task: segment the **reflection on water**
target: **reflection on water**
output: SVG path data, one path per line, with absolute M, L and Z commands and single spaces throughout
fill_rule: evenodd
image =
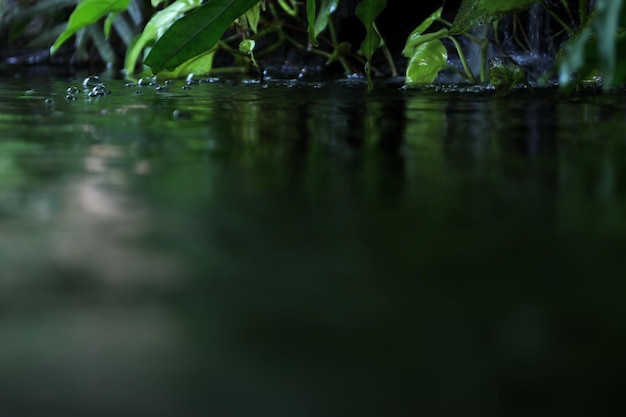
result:
M 616 385 L 624 371 L 621 337 L 625 314 L 622 248 L 626 242 L 625 105 L 621 96 L 561 97 L 550 91 L 500 99 L 487 93 L 438 93 L 382 84 L 370 95 L 359 81 L 243 83 L 224 79 L 183 89 L 181 82 L 160 93 L 153 87 L 125 87 L 121 81 L 108 81 L 109 96 L 65 99 L 67 89 L 81 81 L 0 79 L 0 404 L 9 415 L 248 416 L 587 414 L 617 402 Z

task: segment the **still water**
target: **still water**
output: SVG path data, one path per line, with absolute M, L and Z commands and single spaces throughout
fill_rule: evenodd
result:
M 125 86 L 121 80 L 104 80 L 111 94 L 90 98 L 79 73 L 75 78 L 4 76 L 0 81 L 0 403 L 3 415 L 38 416 L 407 416 L 598 415 L 622 402 L 617 386 L 626 371 L 624 358 L 626 242 L 626 107 L 625 95 L 520 93 L 505 99 L 486 92 L 403 89 L 399 83 L 382 83 L 370 95 L 360 80 L 246 82 L 239 80 L 214 80 L 184 89 L 181 81 L 159 91 L 153 86 Z M 66 100 L 67 89 L 76 86 L 79 92 Z

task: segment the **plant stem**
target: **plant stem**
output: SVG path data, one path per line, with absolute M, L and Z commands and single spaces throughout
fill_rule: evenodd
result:
M 551 16 L 556 21 L 563 27 L 563 29 L 567 31 L 570 36 L 573 35 L 574 31 L 547 5 L 545 1 L 542 1 L 542 5 L 544 8 Z
M 328 22 L 327 26 L 331 37 L 331 41 L 334 49 L 337 50 L 338 46 L 338 40 L 335 29 L 332 19 L 329 19 Z M 341 64 L 346 74 L 350 74 L 351 73 L 351 69 L 350 68 L 343 57 L 339 57 L 339 61 Z
M 481 53 L 480 76 L 480 81 L 483 83 L 487 81 L 487 61 L 488 47 L 488 43 L 486 39 L 481 42 Z
M 457 40 L 452 36 L 448 36 L 448 40 L 449 38 L 453 43 L 456 49 L 467 77 L 471 82 L 476 83 L 476 80 L 468 64 L 464 53 L 463 52 L 461 47 Z
M 397 67 L 396 67 L 391 54 L 386 44 L 383 44 L 381 47 L 382 51 L 386 58 L 390 67 L 392 75 L 392 77 L 397 77 L 398 75 Z
M 579 0 L 579 8 L 580 24 L 582 25 L 587 21 L 588 15 L 588 0 Z

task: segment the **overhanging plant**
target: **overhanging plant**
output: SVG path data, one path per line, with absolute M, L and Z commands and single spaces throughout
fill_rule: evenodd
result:
M 250 46 L 254 47 L 256 38 L 270 32 L 279 33 L 277 44 L 287 40 L 296 46 L 326 57 L 328 62 L 339 61 L 347 72 L 355 72 L 346 60 L 348 56 L 361 63 L 370 81 L 371 68 L 370 61 L 375 51 L 382 47 L 393 70 L 394 66 L 383 40 L 375 24 L 375 19 L 386 6 L 386 0 L 362 0 L 355 11 L 365 27 L 367 34 L 360 47 L 361 58 L 352 53 L 348 44 L 337 39 L 333 27 L 331 17 L 338 6 L 340 0 L 308 0 L 304 2 L 293 0 L 176 0 L 168 4 L 165 0 L 152 0 L 153 14 L 142 31 L 126 51 L 124 69 L 128 76 L 135 73 L 138 63 L 148 66 L 153 73 L 174 77 L 184 76 L 189 72 L 208 72 L 212 69 L 213 53 L 218 47 L 240 57 L 247 57 L 247 62 L 256 64 Z M 129 0 L 81 0 L 69 19 L 67 26 L 52 46 L 51 52 L 55 53 L 61 45 L 84 28 L 89 28 L 104 21 L 103 27 L 107 36 L 112 20 L 129 5 Z M 306 16 L 304 29 L 308 35 L 308 41 L 303 46 L 285 33 L 274 7 L 278 7 L 289 15 L 298 17 L 302 10 Z M 242 47 L 233 47 L 224 43 L 223 36 L 227 29 L 236 27 L 240 42 L 248 42 Z M 332 46 L 331 52 L 318 48 L 318 40 L 323 31 L 329 31 L 330 39 L 325 38 L 326 43 Z M 261 11 L 267 7 L 273 15 L 265 21 L 265 27 L 261 28 Z
M 462 74 L 470 81 L 488 82 L 486 49 L 488 45 L 487 39 L 477 39 L 467 32 L 478 26 L 491 23 L 496 24 L 502 18 L 528 9 L 538 3 L 545 8 L 567 33 L 573 34 L 558 54 L 559 66 L 558 71 L 560 84 L 564 86 L 573 81 L 581 81 L 596 73 L 602 75 L 603 85 L 606 89 L 626 82 L 626 36 L 624 32 L 626 25 L 626 8 L 623 0 L 597 0 L 596 9 L 590 12 L 587 0 L 560 0 L 561 4 L 569 13 L 575 3 L 579 13 L 578 20 L 579 26 L 576 31 L 570 27 L 552 11 L 547 1 L 543 0 L 463 0 L 456 14 L 454 21 L 450 23 L 441 18 L 441 9 L 437 10 L 416 28 L 408 38 L 403 53 L 409 61 L 406 73 L 407 84 L 428 84 L 433 82 L 442 70 L 451 69 Z M 480 75 L 478 79 L 471 71 L 460 44 L 457 39 L 461 35 L 481 45 Z M 459 55 L 462 68 L 453 67 L 448 62 L 447 51 L 442 42 L 446 38 L 453 44 Z M 433 32 L 427 32 L 436 21 L 443 27 Z

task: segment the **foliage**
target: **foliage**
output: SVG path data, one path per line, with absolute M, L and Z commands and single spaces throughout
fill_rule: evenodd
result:
M 124 11 L 128 6 L 130 0 L 81 0 L 78 4 L 75 10 L 70 17 L 68 21 L 67 27 L 63 33 L 61 33 L 51 48 L 51 55 L 67 40 L 79 30 L 87 26 L 95 23 L 105 16 L 118 12 Z
M 481 25 L 492 23 L 497 32 L 497 22 L 504 17 L 516 14 L 538 4 L 547 10 L 564 31 L 573 33 L 572 29 L 552 10 L 547 2 L 535 0 L 463 0 L 452 23 L 447 22 L 441 18 L 441 10 L 436 11 L 417 27 L 408 38 L 403 53 L 409 60 L 406 75 L 407 84 L 432 83 L 442 69 L 451 69 L 462 74 L 471 82 L 475 82 L 476 78 L 469 67 L 462 46 L 456 37 L 462 37 L 479 44 L 481 51 L 481 73 L 479 78 L 480 82 L 491 81 L 496 87 L 511 90 L 517 83 L 526 82 L 521 73 L 522 69 L 509 56 L 502 57 L 511 60 L 494 62 L 511 62 L 511 65 L 492 65 L 492 80 L 488 80 L 486 68 L 488 44 L 494 40 L 476 38 L 470 31 Z M 574 80 L 580 81 L 588 78 L 593 74 L 601 74 L 604 88 L 611 88 L 626 81 L 626 37 L 623 32 L 626 25 L 626 7 L 622 7 L 624 0 L 598 0 L 596 9 L 590 15 L 586 1 L 562 0 L 561 3 L 569 13 L 572 8 L 569 3 L 578 7 L 580 27 L 565 44 L 559 54 L 559 83 L 564 86 Z M 446 49 L 442 42 L 446 38 L 457 51 L 463 68 L 455 68 L 446 62 Z M 427 32 L 436 21 L 444 27 L 433 32 Z
M 456 17 L 450 30 L 451 33 L 458 34 L 465 32 L 477 26 L 490 23 L 510 14 L 522 11 L 537 3 L 537 0 L 463 0 L 456 15 Z
M 198 7 L 202 4 L 202 0 L 176 0 L 164 9 L 155 13 L 145 27 L 142 33 L 135 41 L 127 52 L 124 67 L 126 74 L 132 74 L 135 69 L 137 61 L 146 46 L 150 44 L 163 35 L 170 26 L 186 12 L 194 9 Z
M 442 8 L 439 8 L 415 29 L 410 35 L 403 50 L 403 54 L 409 61 L 406 73 L 406 82 L 410 84 L 428 84 L 434 81 L 439 71 L 448 67 L 447 60 L 447 51 L 440 39 L 447 36 L 448 31 L 444 29 L 434 33 L 427 34 L 423 33 L 428 30 L 432 24 L 441 18 Z
M 624 29 L 626 25 L 626 8 L 621 0 L 598 0 L 597 8 L 591 15 L 588 20 L 566 44 L 560 59 L 559 73 L 561 85 L 565 85 L 577 78 L 573 75 L 578 74 L 577 80 L 589 79 L 594 73 L 600 72 L 603 76 L 602 80 L 604 88 L 609 88 L 626 82 L 626 39 L 624 35 Z
M 145 60 L 145 64 L 151 67 L 152 71 L 156 73 L 164 69 L 172 70 L 187 61 L 215 47 L 218 41 L 228 27 L 236 19 L 258 3 L 258 0 L 213 0 L 195 9 L 172 24 L 158 40 Z
M 225 51 L 235 56 L 235 64 L 246 70 L 252 66 L 261 71 L 262 60 L 256 60 L 287 42 L 293 46 L 325 57 L 328 62 L 339 61 L 347 73 L 363 69 L 371 89 L 373 74 L 379 72 L 372 67 L 372 59 L 377 51 L 382 50 L 392 68 L 393 63 L 383 37 L 376 24 L 376 20 L 387 6 L 386 0 L 361 0 L 353 11 L 365 28 L 365 35 L 356 54 L 352 52 L 348 44 L 337 38 L 333 26 L 333 14 L 338 8 L 339 0 L 151 0 L 152 8 L 140 33 L 123 28 L 130 7 L 146 0 L 42 0 L 27 8 L 31 15 L 53 8 L 61 9 L 73 4 L 77 4 L 63 27 L 48 32 L 47 36 L 57 36 L 49 51 L 56 54 L 62 45 L 75 36 L 75 47 L 83 52 L 92 41 L 106 63 L 114 62 L 110 36 L 114 31 L 124 38 L 126 47 L 124 69 L 128 76 L 132 76 L 140 64 L 148 66 L 153 73 L 174 77 L 184 77 L 189 73 L 207 73 L 213 70 L 213 58 L 217 50 Z M 405 78 L 407 84 L 433 83 L 443 70 L 455 71 L 470 82 L 491 82 L 507 89 L 513 88 L 517 81 L 522 82 L 521 67 L 516 67 L 512 83 L 504 82 L 500 66 L 492 67 L 493 75 L 488 72 L 488 51 L 491 44 L 506 58 L 508 53 L 497 43 L 498 24 L 502 19 L 522 13 L 537 4 L 546 9 L 571 37 L 557 54 L 559 83 L 563 85 L 588 79 L 595 74 L 601 75 L 604 87 L 610 88 L 626 82 L 626 8 L 623 0 L 598 0 L 594 2 L 575 0 L 463 0 L 451 22 L 443 20 L 441 7 L 423 21 L 409 36 L 402 52 L 407 60 Z M 468 44 L 474 44 L 480 52 L 480 71 L 475 74 L 466 56 Z M 473 29 L 482 25 L 490 25 L 495 36 L 474 34 Z M 294 27 L 294 21 L 300 26 L 299 38 L 289 34 L 287 28 Z M 11 14 L 25 23 L 28 15 L 20 9 Z M 553 9 L 557 6 L 571 14 L 562 20 Z M 459 61 L 448 59 L 451 52 L 459 56 Z M 588 10 L 590 4 L 596 4 L 595 10 Z M 575 19 L 570 10 L 579 11 Z M 10 18 L 2 16 L 3 25 Z M 288 25 L 284 19 L 293 19 Z

